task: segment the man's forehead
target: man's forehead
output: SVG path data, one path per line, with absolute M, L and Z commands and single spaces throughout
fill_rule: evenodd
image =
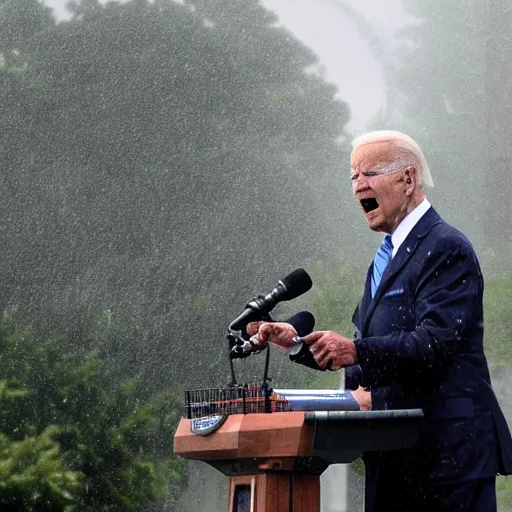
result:
M 389 164 L 394 161 L 393 142 L 391 141 L 379 141 L 365 144 L 358 147 L 353 150 L 351 156 L 351 165 L 352 169 L 361 170 L 367 170 L 372 169 L 384 164 Z

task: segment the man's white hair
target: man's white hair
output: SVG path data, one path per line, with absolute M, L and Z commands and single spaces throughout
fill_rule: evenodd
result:
M 392 142 L 395 148 L 395 162 L 399 167 L 394 166 L 389 172 L 392 172 L 413 164 L 417 169 L 419 176 L 419 184 L 428 187 L 433 187 L 433 180 L 425 157 L 420 147 L 416 141 L 406 134 L 397 131 L 387 130 L 380 130 L 366 133 L 355 138 L 352 142 L 353 151 L 366 144 L 377 142 Z

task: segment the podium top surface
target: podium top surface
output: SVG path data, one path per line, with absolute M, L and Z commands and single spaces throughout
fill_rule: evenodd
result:
M 217 430 L 207 435 L 198 435 L 192 432 L 192 419 L 182 419 L 174 436 L 174 450 L 176 454 L 188 458 L 209 461 L 232 460 L 263 460 L 271 458 L 303 459 L 319 458 L 326 464 L 351 462 L 367 451 L 386 450 L 407 448 L 415 444 L 424 413 L 419 409 L 411 410 L 368 411 L 298 411 L 255 414 L 239 414 L 229 415 Z

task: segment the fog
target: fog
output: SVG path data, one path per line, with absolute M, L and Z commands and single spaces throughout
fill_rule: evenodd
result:
M 45 479 L 64 474 L 51 498 L 56 507 L 78 502 L 81 510 L 181 510 L 217 512 L 226 509 L 225 477 L 201 464 L 184 464 L 172 456 L 172 436 L 180 415 L 184 389 L 225 385 L 229 377 L 225 335 L 227 326 L 256 294 L 267 292 L 293 268 L 305 267 L 315 282 L 310 293 L 275 310 L 277 319 L 304 308 L 314 312 L 318 327 L 352 335 L 350 319 L 380 235 L 370 232 L 350 191 L 350 138 L 367 130 L 389 128 L 405 131 L 420 142 L 436 183 L 428 198 L 442 216 L 469 236 L 481 260 L 486 280 L 486 351 L 493 374 L 493 383 L 510 423 L 512 414 L 509 302 L 512 298 L 512 208 L 509 201 L 512 136 L 512 7 L 507 0 L 456 1 L 432 0 L 315 0 L 247 0 L 229 3 L 216 0 L 99 2 L 95 0 L 0 0 L 0 138 L 2 193 L 0 226 L 4 243 L 0 269 L 3 367 L 0 382 L 6 447 L 13 461 L 19 453 L 44 454 L 57 443 L 64 452 L 45 467 Z M 270 368 L 275 383 L 284 387 L 340 385 L 339 375 L 322 376 L 292 364 L 276 350 Z M 346 474 L 323 482 L 323 512 L 361 510 L 362 476 L 349 467 L 347 497 L 328 494 Z M 255 355 L 237 366 L 247 379 L 259 379 L 263 359 Z M 500 511 L 512 510 L 512 484 L 504 479 L 499 482 Z M 28 481 L 29 468 L 21 468 L 19 474 Z

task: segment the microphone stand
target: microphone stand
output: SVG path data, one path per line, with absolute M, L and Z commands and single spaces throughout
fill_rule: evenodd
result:
M 234 387 L 238 386 L 234 368 L 233 359 L 241 358 L 245 358 L 254 353 L 258 353 L 266 349 L 265 361 L 261 386 L 261 391 L 265 398 L 264 407 L 265 412 L 271 413 L 271 396 L 272 390 L 269 384 L 272 380 L 269 376 L 270 354 L 270 346 L 258 348 L 251 342 L 243 336 L 248 336 L 244 329 L 235 331 L 230 328 L 227 335 L 229 352 L 228 352 L 231 377 L 230 387 Z M 260 319 L 257 321 L 274 322 L 269 313 L 253 310 L 260 313 Z M 249 308 L 251 303 L 247 304 Z M 256 299 L 251 302 L 255 303 Z

